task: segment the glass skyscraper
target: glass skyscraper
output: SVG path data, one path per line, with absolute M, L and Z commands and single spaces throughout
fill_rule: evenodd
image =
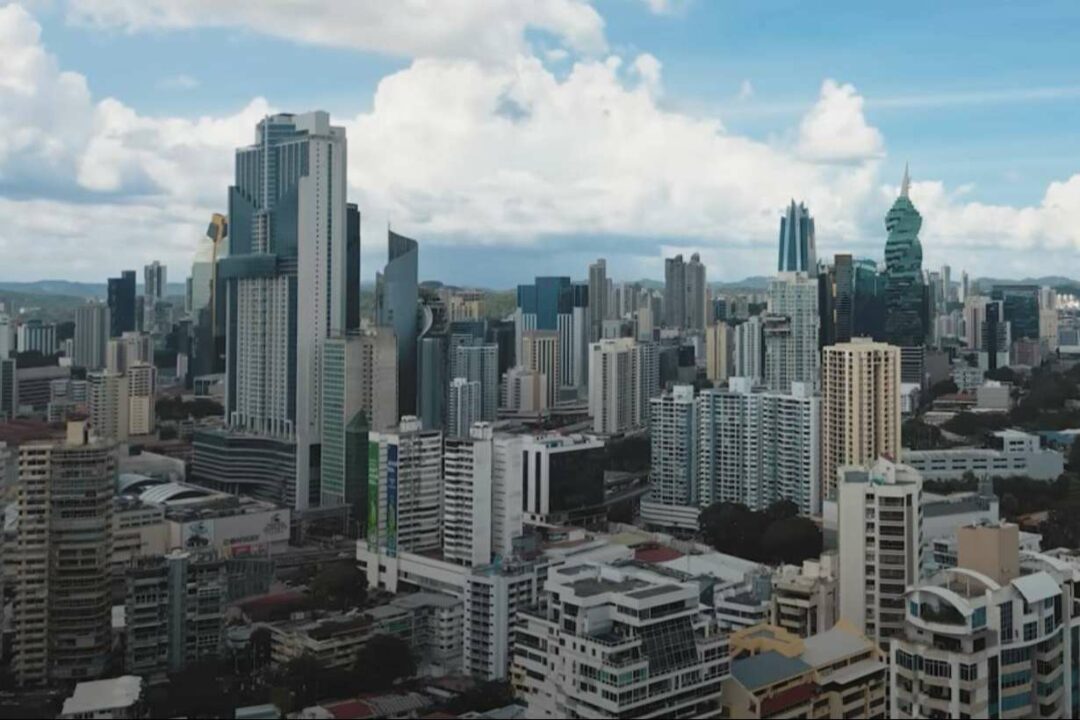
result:
M 397 338 L 398 356 L 398 406 L 400 415 L 413 415 L 417 413 L 417 363 L 418 309 L 418 242 L 389 230 L 388 235 L 388 261 L 383 272 L 376 277 L 376 316 L 378 326 L 392 327 Z
M 796 272 L 817 273 L 817 267 L 814 221 L 805 205 L 792 200 L 781 220 L 778 261 L 778 272 Z
M 885 330 L 887 342 L 891 345 L 903 347 L 923 346 L 926 338 L 925 315 L 926 300 L 922 269 L 922 250 L 918 235 L 923 219 L 909 199 L 910 180 L 906 167 L 900 194 L 886 216 L 885 223 L 888 234 L 885 251 L 886 277 L 886 307 Z

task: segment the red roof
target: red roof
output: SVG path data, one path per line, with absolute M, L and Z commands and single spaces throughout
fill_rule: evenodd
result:
M 761 703 L 761 715 L 766 716 L 771 716 L 792 707 L 808 701 L 816 694 L 817 689 L 815 683 L 804 683 L 763 699 Z
M 322 705 L 335 717 L 340 720 L 371 718 L 376 715 L 376 711 L 374 707 L 366 701 L 357 699 L 355 700 L 346 700 Z
M 684 553 L 669 547 L 662 546 L 656 547 L 645 547 L 635 549 L 635 560 L 652 564 L 666 562 L 683 557 Z

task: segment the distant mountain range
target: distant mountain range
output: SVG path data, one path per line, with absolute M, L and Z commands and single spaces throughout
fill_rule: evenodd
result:
M 24 294 L 55 295 L 62 295 L 86 299 L 93 298 L 101 299 L 107 297 L 107 283 L 88 283 L 60 280 L 40 280 L 28 282 L 0 282 L 0 294 L 6 291 Z M 167 283 L 166 294 L 170 296 L 184 296 L 186 292 L 186 287 L 184 283 Z M 137 294 L 142 292 L 143 285 L 139 284 L 136 289 Z

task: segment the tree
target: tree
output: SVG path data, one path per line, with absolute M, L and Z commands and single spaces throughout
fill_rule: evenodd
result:
M 408 643 L 394 635 L 377 635 L 369 640 L 359 652 L 354 667 L 356 673 L 367 692 L 385 692 L 391 690 L 398 680 L 410 678 L 416 674 L 416 666 Z
M 169 716 L 204 717 L 224 717 L 226 713 L 231 713 L 233 706 L 228 696 L 223 692 L 222 678 L 226 676 L 226 669 L 218 661 L 202 661 L 190 665 L 169 677 L 168 698 Z
M 1017 380 L 1017 376 L 1014 370 L 1006 366 L 986 371 L 984 375 L 986 379 L 1002 382 L 1006 382 L 1015 384 Z
M 930 395 L 931 399 L 935 399 L 944 395 L 959 393 L 959 389 L 953 379 L 948 378 L 938 382 L 931 386 L 930 391 Z
M 1067 468 L 1074 473 L 1080 473 L 1080 436 L 1078 436 L 1071 445 L 1067 458 Z
M 761 538 L 761 557 L 767 562 L 774 563 L 802 564 L 803 560 L 820 557 L 822 549 L 822 533 L 814 522 L 804 517 L 789 517 L 771 523 Z
M 707 542 L 720 552 L 756 560 L 758 551 L 757 544 L 764 529 L 764 523 L 762 517 L 745 506 L 737 503 L 721 502 L 712 505 L 703 510 L 699 518 L 699 525 Z
M 1007 519 L 1013 519 L 1017 517 L 1020 505 L 1016 496 L 1011 493 L 1005 493 L 1000 499 L 1000 514 Z
M 321 568 L 309 585 L 312 599 L 317 606 L 328 609 L 345 610 L 362 605 L 366 601 L 367 587 L 366 576 L 357 568 L 355 563 L 349 560 L 339 560 L 330 563 Z
M 782 499 L 771 504 L 764 512 L 765 519 L 770 523 L 774 523 L 783 520 L 796 517 L 798 514 L 798 506 L 790 500 Z
M 514 694 L 512 686 L 506 681 L 495 680 L 481 683 L 452 699 L 446 708 L 449 713 L 456 715 L 461 715 L 469 712 L 482 713 L 490 710 L 507 706 L 514 702 Z

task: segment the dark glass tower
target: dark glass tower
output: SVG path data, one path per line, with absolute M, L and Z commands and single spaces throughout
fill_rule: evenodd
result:
M 885 251 L 886 277 L 886 307 L 885 330 L 887 343 L 902 347 L 924 346 L 925 341 L 925 297 L 922 267 L 922 250 L 918 235 L 922 221 L 921 216 L 909 199 L 910 180 L 906 167 L 900 194 L 886 216 L 885 223 L 888 234 Z
M 799 272 L 816 273 L 816 253 L 814 221 L 805 205 L 801 203 L 797 205 L 793 199 L 781 221 L 778 261 L 778 272 Z
M 136 327 L 136 274 L 134 270 L 122 271 L 120 278 L 108 278 L 107 300 L 110 312 L 110 337 L 118 337 L 124 332 L 134 331 Z
M 388 262 L 383 272 L 377 277 L 376 300 L 377 325 L 393 328 L 397 341 L 398 369 L 398 406 L 400 415 L 415 415 L 417 411 L 417 347 L 418 325 L 418 242 L 390 231 L 388 235 Z

